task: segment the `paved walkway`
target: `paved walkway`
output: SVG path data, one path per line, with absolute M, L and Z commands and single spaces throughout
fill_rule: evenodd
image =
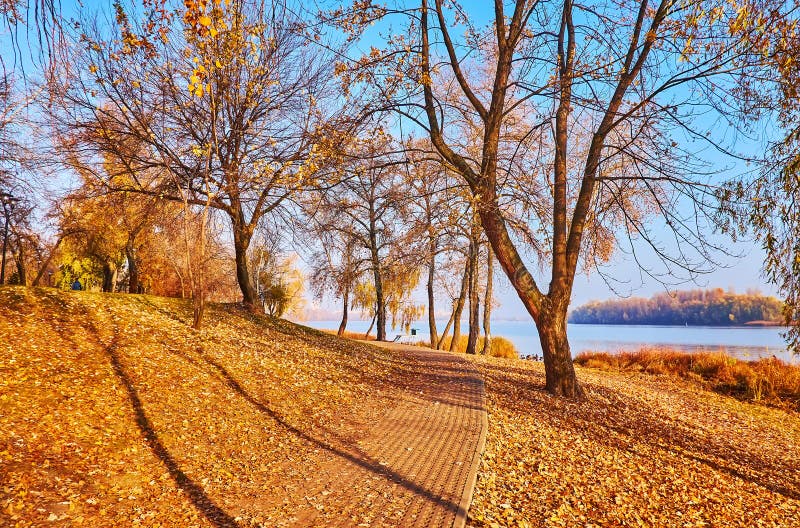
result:
M 486 417 L 483 380 L 477 370 L 461 356 L 429 349 L 385 343 L 381 345 L 396 352 L 400 369 L 411 358 L 425 365 L 421 372 L 415 372 L 413 384 L 382 422 L 375 424 L 372 434 L 358 443 L 357 452 L 333 457 L 323 466 L 307 491 L 306 501 L 310 507 L 298 512 L 292 525 L 344 527 L 359 526 L 384 527 L 388 526 L 458 528 L 464 527 L 486 432 Z

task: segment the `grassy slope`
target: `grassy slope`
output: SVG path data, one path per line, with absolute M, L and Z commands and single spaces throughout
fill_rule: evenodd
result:
M 473 526 L 641 526 L 678 527 L 693 526 L 736 527 L 775 526 L 794 528 L 800 526 L 800 414 L 762 406 L 703 390 L 698 384 L 668 376 L 656 376 L 640 373 L 614 373 L 578 368 L 578 374 L 589 396 L 581 405 L 552 397 L 543 391 L 544 373 L 540 363 L 479 357 L 475 359 L 486 380 L 489 409 L 489 432 L 477 488 L 470 513 Z
M 256 318 L 230 308 L 210 307 L 203 331 L 190 330 L 191 312 L 187 302 L 143 296 L 112 295 L 0 287 L 0 526 L 50 525 L 127 526 L 137 523 L 149 526 L 209 526 L 209 517 L 219 524 L 276 526 L 278 520 L 288 521 L 303 498 L 303 481 L 321 451 L 350 444 L 365 433 L 368 424 L 380 418 L 398 388 L 387 353 L 281 321 Z
M 319 451 L 353 444 L 404 389 L 390 357 L 379 350 L 279 321 L 257 319 L 225 307 L 211 307 L 204 331 L 189 330 L 190 307 L 181 301 L 140 296 L 94 294 L 0 287 L 0 526 L 209 526 L 208 516 L 222 525 L 236 517 L 239 525 L 277 526 L 289 521 L 304 497 L 304 480 L 315 471 Z M 798 526 L 800 511 L 800 420 L 798 414 L 741 402 L 702 390 L 680 379 L 578 369 L 590 397 L 581 405 L 552 398 L 543 391 L 542 365 L 523 361 L 475 358 L 487 381 L 490 429 L 470 521 L 475 526 Z

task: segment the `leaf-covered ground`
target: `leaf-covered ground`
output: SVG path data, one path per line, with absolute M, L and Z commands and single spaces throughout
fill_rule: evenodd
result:
M 280 321 L 253 317 L 231 307 L 209 307 L 202 331 L 190 330 L 191 312 L 188 302 L 161 298 L 0 287 L 0 526 L 211 526 L 277 526 L 291 522 L 294 513 L 308 506 L 304 491 L 319 465 L 329 462 L 331 453 L 355 444 L 388 409 L 405 385 L 387 352 Z
M 468 524 L 476 527 L 537 526 L 556 527 L 622 526 L 675 527 L 705 526 L 722 527 L 800 527 L 800 414 L 761 406 L 712 393 L 681 379 L 636 373 L 616 373 L 577 369 L 589 397 L 581 404 L 554 398 L 543 391 L 544 373 L 540 363 L 479 357 L 475 360 L 485 377 L 489 410 L 489 432 Z
M 291 523 L 296 513 L 314 506 L 315 475 L 329 469 L 335 452 L 348 452 L 414 384 L 414 365 L 405 361 L 401 370 L 390 353 L 276 320 L 256 318 L 230 307 L 210 307 L 203 331 L 190 330 L 191 311 L 187 302 L 160 298 L 0 287 L 0 526 L 279 526 Z M 474 361 L 485 376 L 489 411 L 489 433 L 469 522 L 473 526 L 740 526 L 800 526 L 800 414 L 737 401 L 672 377 L 578 369 L 589 398 L 580 404 L 550 397 L 542 390 L 544 379 L 540 363 L 479 357 Z

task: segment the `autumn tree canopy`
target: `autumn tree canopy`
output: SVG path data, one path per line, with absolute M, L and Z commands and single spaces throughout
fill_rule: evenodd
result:
M 246 256 L 254 232 L 265 215 L 274 214 L 301 190 L 317 185 L 327 174 L 337 134 L 350 126 L 347 102 L 331 89 L 334 63 L 329 52 L 307 33 L 301 9 L 294 9 L 282 2 L 241 2 L 210 4 L 199 18 L 188 17 L 180 23 L 161 28 L 149 17 L 137 17 L 137 11 L 117 4 L 115 20 L 108 28 L 93 18 L 82 20 L 75 35 L 76 58 L 52 79 L 59 101 L 59 123 L 63 133 L 77 137 L 75 151 L 89 164 L 101 153 L 118 157 L 119 166 L 130 174 L 158 171 L 162 180 L 156 189 L 133 180 L 123 187 L 106 182 L 113 190 L 146 194 L 181 202 L 184 189 L 191 205 L 212 207 L 229 219 L 236 260 L 237 278 L 246 306 L 259 309 Z M 119 147 L 130 141 L 142 146 L 135 151 L 122 151 Z M 91 136 L 91 141 L 80 141 L 85 136 Z

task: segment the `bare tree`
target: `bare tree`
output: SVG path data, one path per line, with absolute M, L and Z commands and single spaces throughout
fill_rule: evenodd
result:
M 368 268 L 369 261 L 359 254 L 360 247 L 356 236 L 344 229 L 331 229 L 330 224 L 333 220 L 327 211 L 323 209 L 309 219 L 311 222 L 310 233 L 318 241 L 312 251 L 310 280 L 311 286 L 318 298 L 323 298 L 328 292 L 341 299 L 342 307 L 342 316 L 337 335 L 343 336 L 347 326 L 352 295 L 357 283 Z
M 460 201 L 454 179 L 448 172 L 445 165 L 428 141 L 411 140 L 406 148 L 406 156 L 409 161 L 406 182 L 411 199 L 410 208 L 414 226 L 410 229 L 416 236 L 425 241 L 425 250 L 424 257 L 427 274 L 426 282 L 428 326 L 432 346 L 436 346 L 439 341 L 439 334 L 436 323 L 436 313 L 435 286 L 438 269 L 437 260 L 445 253 L 452 252 L 457 236 L 456 224 L 462 216 L 460 209 L 468 207 Z
M 408 256 L 414 253 L 410 246 L 415 237 L 407 231 L 404 223 L 408 210 L 408 201 L 398 163 L 390 154 L 399 150 L 392 145 L 391 139 L 379 130 L 371 138 L 361 141 L 360 145 L 354 146 L 345 170 L 346 174 L 336 186 L 325 192 L 320 192 L 318 204 L 313 214 L 321 215 L 317 221 L 322 229 L 338 233 L 342 240 L 347 241 L 359 250 L 355 266 L 360 270 L 362 264 L 357 260 L 363 258 L 365 268 L 370 276 L 374 298 L 378 340 L 386 340 L 387 308 L 394 297 L 394 309 L 399 310 L 403 299 L 415 285 L 407 283 L 414 275 L 415 262 L 409 262 Z
M 784 3 L 776 1 L 736 7 L 703 0 L 581 4 L 568 0 L 549 2 L 539 0 L 495 1 L 493 20 L 484 28 L 476 28 L 468 11 L 441 0 L 421 0 L 419 9 L 374 9 L 366 19 L 401 14 L 411 19 L 405 39 L 397 36 L 385 50 L 374 52 L 368 75 L 381 87 L 382 104 L 427 131 L 435 148 L 471 189 L 482 226 L 497 259 L 537 327 L 544 354 L 547 391 L 557 395 L 580 397 L 583 393 L 573 369 L 566 329 L 566 317 L 578 264 L 592 267 L 594 256 L 607 257 L 618 242 L 650 248 L 671 272 L 685 271 L 690 277 L 701 271 L 716 248 L 703 235 L 713 223 L 714 178 L 690 139 L 727 153 L 730 145 L 713 132 L 719 121 L 735 128 L 739 108 L 733 92 L 747 85 L 747 74 L 758 74 L 764 62 L 756 43 L 774 19 L 785 15 Z M 663 244 L 646 221 L 658 216 L 674 240 Z M 477 152 L 464 134 L 465 122 L 478 123 L 480 132 Z M 529 216 L 518 215 L 523 204 L 508 199 L 523 193 L 538 197 L 528 207 Z M 550 283 L 545 289 L 527 260 L 532 254 Z M 528 226 L 515 225 L 516 219 L 523 219 Z M 636 197 L 648 196 L 644 206 Z M 547 142 L 533 141 L 542 134 Z

